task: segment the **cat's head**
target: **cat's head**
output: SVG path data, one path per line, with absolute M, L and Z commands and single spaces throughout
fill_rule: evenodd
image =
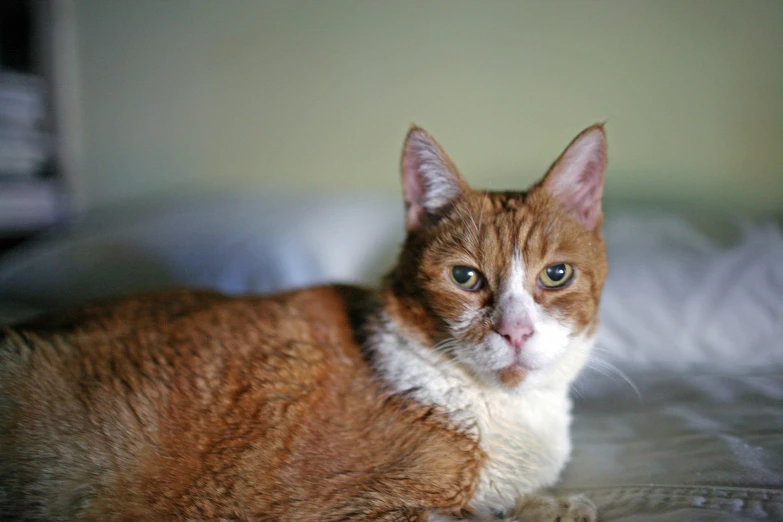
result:
M 413 126 L 406 137 L 401 166 L 405 198 L 407 236 L 398 264 L 387 279 L 387 287 L 395 297 L 397 322 L 419 341 L 448 356 L 486 384 L 516 389 L 524 382 L 540 381 L 545 374 L 578 371 L 587 355 L 587 340 L 595 334 L 600 293 L 607 273 L 605 246 L 600 234 L 602 220 L 601 201 L 606 163 L 606 140 L 602 125 L 594 125 L 580 133 L 557 159 L 542 180 L 524 192 L 492 192 L 471 190 L 439 144 L 426 131 Z

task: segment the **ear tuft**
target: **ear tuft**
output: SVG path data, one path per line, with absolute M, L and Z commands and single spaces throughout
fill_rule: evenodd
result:
M 563 207 L 571 215 L 589 230 L 593 230 L 599 226 L 602 218 L 601 204 L 607 158 L 607 144 L 603 124 L 596 124 L 581 132 L 570 144 L 552 166 L 543 181 L 543 186 Z
M 409 232 L 422 227 L 441 210 L 462 196 L 467 189 L 466 185 L 446 153 L 429 133 L 414 125 L 410 129 L 407 135 L 402 153 L 401 170 L 406 207 L 406 225 Z

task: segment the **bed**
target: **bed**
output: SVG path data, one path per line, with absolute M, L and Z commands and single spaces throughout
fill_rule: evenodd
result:
M 557 489 L 563 492 L 586 491 L 597 503 L 604 521 L 783 520 L 783 232 L 778 221 L 725 214 L 684 214 L 620 207 L 607 209 L 604 231 L 609 253 L 610 272 L 602 302 L 602 322 L 596 354 L 575 386 L 574 454 Z M 109 295 L 174 286 L 213 288 L 228 293 L 265 292 L 330 281 L 373 283 L 392 262 L 403 231 L 402 207 L 397 199 L 371 195 L 288 196 L 246 192 L 183 195 L 137 200 L 113 208 L 90 212 L 70 226 L 58 228 L 0 258 L 0 322 L 9 323 L 43 311 L 66 307 Z

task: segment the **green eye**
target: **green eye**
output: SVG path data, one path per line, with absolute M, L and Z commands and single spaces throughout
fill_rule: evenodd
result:
M 567 263 L 560 263 L 546 267 L 539 275 L 539 282 L 544 288 L 554 289 L 563 287 L 571 281 L 574 274 L 574 270 L 573 266 Z
M 463 289 L 471 291 L 479 290 L 483 279 L 479 271 L 474 268 L 466 266 L 454 266 L 449 270 L 450 279 L 457 285 Z

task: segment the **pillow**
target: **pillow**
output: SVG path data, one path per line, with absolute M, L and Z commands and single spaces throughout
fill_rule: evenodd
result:
M 773 221 L 757 222 L 743 217 L 713 216 L 701 221 L 668 212 L 617 212 L 608 218 L 604 230 L 610 266 L 601 306 L 602 325 L 596 356 L 607 355 L 611 360 L 627 366 L 660 366 L 686 368 L 694 364 L 763 365 L 771 361 L 783 362 L 783 234 L 779 225 Z M 708 233 L 702 224 L 707 224 L 713 233 Z
M 401 203 L 369 195 L 340 195 L 315 197 L 243 193 L 218 193 L 140 200 L 112 208 L 90 212 L 68 228 L 52 231 L 8 254 L 0 263 L 0 293 L 3 297 L 43 309 L 65 307 L 111 295 L 176 286 L 203 287 L 228 293 L 267 292 L 330 281 L 359 281 L 368 279 L 362 275 L 380 273 L 376 258 L 382 254 L 389 258 L 403 234 Z

